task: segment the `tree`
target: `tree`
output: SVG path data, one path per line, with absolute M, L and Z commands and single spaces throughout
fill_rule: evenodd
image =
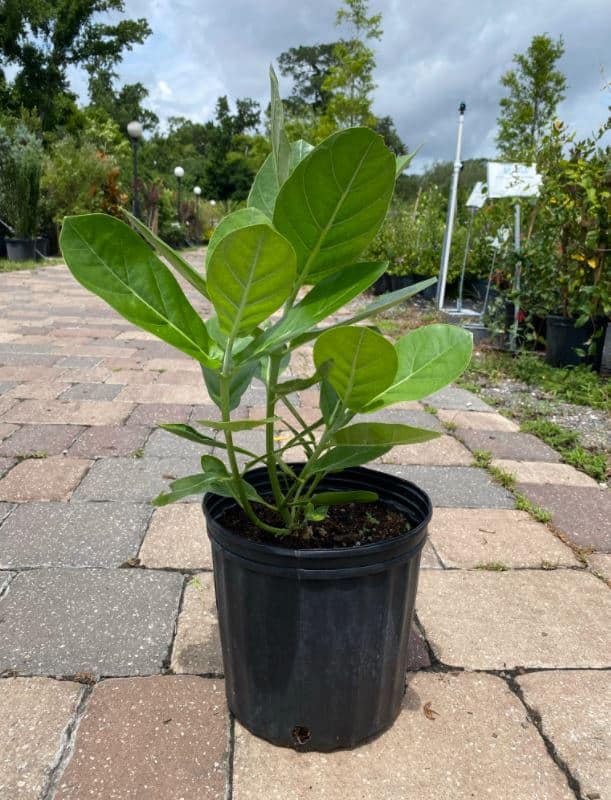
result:
M 111 69 L 101 69 L 96 71 L 91 71 L 89 81 L 89 94 L 92 107 L 103 109 L 117 124 L 124 134 L 128 123 L 133 120 L 137 120 L 141 122 L 145 130 L 154 130 L 160 121 L 156 114 L 142 105 L 148 96 L 148 91 L 142 83 L 125 84 L 117 91 L 114 84 L 118 75 Z
M 502 76 L 501 83 L 508 91 L 508 95 L 500 100 L 500 113 L 497 119 L 499 128 L 496 142 L 502 157 L 509 160 L 534 161 L 543 135 L 553 120 L 557 106 L 564 98 L 564 92 L 567 86 L 564 74 L 556 68 L 556 62 L 565 54 L 562 36 L 555 42 L 546 34 L 534 36 L 526 53 L 514 55 L 515 69 L 511 69 Z
M 71 66 L 108 69 L 121 60 L 123 52 L 144 41 L 151 32 L 146 19 L 122 20 L 115 24 L 96 21 L 98 13 L 110 11 L 124 12 L 124 0 L 4 0 L 0 6 L 0 68 L 11 65 L 18 69 L 10 88 L 10 104 L 13 109 L 36 109 L 44 130 L 50 130 L 63 123 L 76 107 L 74 94 L 68 91 L 67 68 Z
M 330 68 L 339 66 L 336 54 L 337 42 L 310 46 L 300 46 L 292 48 L 280 54 L 278 58 L 278 63 L 281 74 L 292 79 L 293 85 L 291 95 L 284 101 L 289 115 L 301 115 L 308 111 L 321 114 L 326 110 L 330 97 L 330 92 L 322 87 L 329 75 Z
M 336 17 L 336 26 L 346 22 L 352 26 L 352 38 L 342 39 L 335 45 L 334 52 L 337 64 L 330 67 L 329 72 L 322 85 L 323 90 L 330 93 L 325 116 L 333 128 L 343 128 L 358 125 L 375 125 L 375 119 L 371 110 L 372 102 L 371 94 L 375 87 L 373 79 L 373 71 L 375 67 L 375 54 L 367 44 L 367 40 L 380 39 L 382 35 L 381 14 L 368 16 L 368 0 L 343 0 L 343 6 L 338 11 Z

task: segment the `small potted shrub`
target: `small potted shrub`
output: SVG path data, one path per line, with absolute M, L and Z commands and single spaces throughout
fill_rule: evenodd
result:
M 38 223 L 38 210 L 40 194 L 40 185 L 42 170 L 42 149 L 35 137 L 19 127 L 8 149 L 2 156 L 2 184 L 3 204 L 8 215 L 10 224 L 14 231 L 14 237 L 5 239 L 8 260 L 19 261 L 34 260 L 36 252 L 36 235 Z
M 272 81 L 272 153 L 255 179 L 246 208 L 227 215 L 215 229 L 208 250 L 204 277 L 135 219 L 131 222 L 148 242 L 119 220 L 97 214 L 65 219 L 61 242 L 65 259 L 75 278 L 131 321 L 194 358 L 200 364 L 208 393 L 220 411 L 220 419 L 162 427 L 202 446 L 201 473 L 177 479 L 155 502 L 160 506 L 193 495 L 204 495 L 203 506 L 213 550 L 216 595 L 229 708 L 250 731 L 275 743 L 307 751 L 351 747 L 389 727 L 399 712 L 404 691 L 408 644 L 422 548 L 432 509 L 428 496 L 414 483 L 363 467 L 396 445 L 429 441 L 437 434 L 396 422 L 372 421 L 371 413 L 400 402 L 422 398 L 456 378 L 470 361 L 471 335 L 455 326 L 434 325 L 412 331 L 394 344 L 364 322 L 411 295 L 417 288 L 402 289 L 359 308 L 350 319 L 333 320 L 333 314 L 370 286 L 386 270 L 386 263 L 358 261 L 382 224 L 393 193 L 397 163 L 380 136 L 365 127 L 339 131 L 314 148 L 301 141 L 289 144 L 283 126 L 281 105 L 274 77 Z M 266 408 L 262 418 L 244 420 L 232 414 L 255 375 L 266 385 Z M 151 246 L 196 290 L 210 301 L 216 313 L 204 322 Z M 314 368 L 306 377 L 285 376 L 292 350 L 312 344 Z M 318 389 L 321 409 L 314 422 L 304 420 L 295 404 L 295 392 Z M 264 432 L 265 452 L 254 451 L 241 434 L 258 429 Z M 289 411 L 281 437 L 277 430 Z

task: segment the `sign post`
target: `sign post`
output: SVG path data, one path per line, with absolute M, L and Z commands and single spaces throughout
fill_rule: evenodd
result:
M 487 162 L 488 195 L 491 199 L 500 198 L 510 198 L 533 197 L 538 195 L 542 177 L 536 171 L 536 166 L 516 163 Z M 517 335 L 520 310 L 521 262 L 517 260 L 514 278 L 514 289 L 516 296 L 514 307 L 514 319 L 510 339 L 510 348 L 514 352 L 517 346 Z M 521 250 L 521 207 L 519 201 L 515 203 L 514 230 L 514 249 L 517 255 Z
M 459 105 L 459 119 L 456 152 L 454 162 L 450 196 L 448 206 L 446 225 L 442 249 L 439 279 L 437 286 L 436 305 L 438 309 L 442 309 L 444 304 L 451 244 L 457 200 L 457 191 L 459 174 L 462 166 L 461 157 L 462 139 L 466 106 L 464 102 Z

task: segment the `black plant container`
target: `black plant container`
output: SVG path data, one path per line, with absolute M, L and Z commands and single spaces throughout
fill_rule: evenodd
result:
M 293 550 L 251 541 L 221 526 L 219 519 L 235 501 L 208 493 L 204 499 L 204 510 L 212 547 L 228 706 L 245 728 L 273 743 L 301 750 L 329 751 L 340 748 L 350 748 L 390 727 L 399 713 L 405 688 L 409 636 L 416 594 L 420 559 L 432 510 L 428 496 L 415 485 L 397 477 L 363 468 L 355 468 L 327 477 L 318 488 L 326 490 L 366 489 L 376 491 L 382 502 L 407 516 L 412 529 L 393 540 L 343 549 Z M 251 471 L 249 480 L 263 495 L 270 489 L 265 468 Z
M 574 319 L 550 314 L 547 318 L 545 363 L 555 367 L 588 364 L 592 366 L 594 370 L 599 371 L 601 366 L 602 354 L 606 319 L 597 319 L 595 324 L 589 321 L 584 326 L 576 327 Z M 601 330 L 595 340 L 595 351 L 588 355 L 589 342 L 595 332 Z
M 6 238 L 6 246 L 8 259 L 12 261 L 19 262 L 34 260 L 36 252 L 36 240 L 32 239 L 10 239 Z

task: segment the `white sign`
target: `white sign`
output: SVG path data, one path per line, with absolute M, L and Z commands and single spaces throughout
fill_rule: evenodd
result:
M 516 163 L 487 162 L 487 173 L 488 195 L 491 198 L 522 197 L 532 197 L 538 194 L 542 178 L 536 171 L 536 166 Z
M 483 207 L 487 198 L 487 194 L 484 183 L 479 180 L 475 185 L 466 203 L 466 207 L 478 209 Z

